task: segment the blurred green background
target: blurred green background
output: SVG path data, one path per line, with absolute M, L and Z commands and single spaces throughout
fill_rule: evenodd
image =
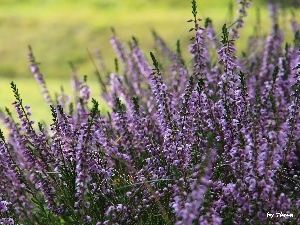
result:
M 46 81 L 52 94 L 60 90 L 60 86 L 63 85 L 67 93 L 71 93 L 70 77 L 71 73 L 69 62 L 73 62 L 79 69 L 79 74 L 88 75 L 89 83 L 93 91 L 93 97 L 99 96 L 100 92 L 94 76 L 94 68 L 87 51 L 94 52 L 96 49 L 100 51 L 108 68 L 113 68 L 114 59 L 116 56 L 109 42 L 112 33 L 110 28 L 113 27 L 121 41 L 128 42 L 134 35 L 138 40 L 147 57 L 154 44 L 150 29 L 155 29 L 167 42 L 171 48 L 175 48 L 176 40 L 181 39 L 184 55 L 189 61 L 188 47 L 190 34 L 188 32 L 190 25 L 186 21 L 192 17 L 190 0 L 47 0 L 0 0 L 0 108 L 7 106 L 12 109 L 11 104 L 14 100 L 13 94 L 10 88 L 10 82 L 14 81 L 19 89 L 25 105 L 32 106 L 33 117 L 38 121 L 43 120 L 47 122 L 51 121 L 50 111 L 44 102 L 38 86 L 29 71 L 27 55 L 28 45 L 31 45 L 37 61 L 41 62 L 40 69 L 45 75 Z M 237 0 L 197 0 L 199 17 L 204 19 L 210 16 L 218 32 L 224 23 L 229 24 L 237 18 Z M 247 37 L 252 34 L 259 8 L 263 25 L 262 34 L 267 34 L 270 28 L 270 22 L 266 1 L 262 0 L 254 0 L 253 6 L 249 11 L 241 37 L 236 43 L 238 48 L 247 48 Z M 281 24 L 288 29 L 289 25 L 288 21 L 292 10 L 297 17 L 296 7 L 289 4 L 297 0 L 284 1 L 285 7 L 286 19 L 282 19 Z M 103 110 L 108 107 L 103 103 Z M 291 35 L 287 32 L 287 36 L 291 39 Z

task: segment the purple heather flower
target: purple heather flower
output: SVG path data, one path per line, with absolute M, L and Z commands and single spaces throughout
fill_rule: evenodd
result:
M 8 208 L 7 206 L 11 204 L 9 202 L 0 200 L 0 212 L 4 213 L 5 212 L 9 209 Z
M 155 71 L 136 42 L 130 43 L 129 50 L 114 35 L 111 41 L 122 64 L 121 73 L 111 73 L 108 84 L 103 93 L 103 97 L 114 110 L 106 117 L 89 108 L 91 93 L 89 86 L 79 79 L 75 70 L 73 76 L 74 94 L 73 105 L 68 108 L 70 98 L 62 92 L 56 100 L 59 105 L 54 104 L 46 87 L 44 78 L 30 49 L 29 56 L 31 70 L 41 87 L 47 102 L 52 105 L 53 122 L 49 128 L 40 124 L 37 131 L 28 106 L 23 106 L 20 99 L 13 103 L 16 113 L 17 123 L 8 111 L 8 116 L 0 115 L 10 133 L 7 142 L 1 136 L 0 143 L 0 178 L 4 185 L 0 185 L 0 214 L 13 218 L 18 218 L 20 223 L 29 224 L 41 223 L 40 218 L 33 216 L 36 202 L 44 198 L 46 215 L 40 210 L 41 218 L 48 216 L 49 209 L 52 213 L 51 217 L 63 215 L 75 219 L 74 223 L 121 224 L 143 223 L 153 215 L 173 224 L 221 224 L 229 212 L 236 209 L 231 222 L 235 224 L 268 224 L 266 212 L 296 212 L 300 206 L 295 183 L 299 176 L 299 142 L 300 128 L 298 87 L 300 82 L 298 67 L 299 55 L 297 47 L 290 45 L 283 48 L 283 34 L 277 25 L 273 27 L 267 38 L 253 37 L 250 48 L 242 57 L 236 57 L 234 42 L 223 32 L 223 41 L 219 42 L 211 22 L 203 29 L 194 14 L 194 36 L 190 51 L 193 57 L 191 66 L 182 60 L 179 49 L 177 55 L 159 36 L 155 35 L 160 58 L 169 59 L 170 63 L 154 64 Z M 251 0 L 239 0 L 239 15 L 245 17 Z M 238 30 L 244 24 L 241 17 L 232 29 L 233 37 L 238 38 Z M 272 18 L 275 25 L 278 18 L 275 9 Z M 7 224 L 8 218 L 2 218 L 0 223 Z M 287 221 L 274 219 L 274 224 Z M 219 60 L 213 57 L 218 52 Z
M 30 68 L 32 73 L 39 84 L 42 90 L 42 93 L 44 97 L 46 102 L 50 105 L 53 105 L 53 101 L 47 88 L 46 85 L 44 78 L 44 75 L 40 73 L 39 69 L 38 64 L 35 60 L 33 53 L 31 49 L 32 48 L 29 48 L 28 59 L 29 57 L 30 64 Z
M 150 75 L 152 72 L 151 68 L 143 53 L 140 49 L 136 44 L 133 43 L 131 44 L 132 48 L 132 54 L 141 73 L 147 78 L 148 82 L 151 80 Z
M 0 218 L 0 223 L 4 225 L 14 225 L 15 223 L 13 219 L 11 218 Z
M 121 61 L 123 63 L 126 65 L 128 64 L 124 63 L 127 61 L 127 54 L 123 45 L 122 47 L 122 44 L 121 44 L 115 34 L 110 40 L 110 42 L 116 53 L 118 57 Z
M 233 34 L 233 39 L 236 39 L 240 37 L 238 30 L 242 28 L 243 28 L 244 24 L 244 20 L 248 13 L 246 12 L 247 8 L 250 8 L 252 0 L 238 0 L 239 7 L 238 11 L 239 17 L 235 26 L 231 31 Z

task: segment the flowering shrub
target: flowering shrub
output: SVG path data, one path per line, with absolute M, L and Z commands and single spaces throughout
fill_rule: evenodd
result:
M 0 223 L 7 224 L 216 224 L 300 224 L 300 179 L 300 125 L 299 104 L 300 72 L 299 51 L 294 45 L 299 42 L 299 25 L 293 20 L 294 44 L 284 44 L 284 35 L 277 23 L 275 7 L 272 13 L 273 25 L 267 38 L 256 36 L 249 40 L 249 51 L 237 58 L 234 39 L 238 38 L 250 1 L 240 1 L 240 17 L 232 26 L 223 25 L 220 43 L 210 19 L 206 19 L 203 26 L 197 15 L 196 2 L 192 0 L 193 19 L 187 21 L 194 25 L 189 31 L 194 33 L 190 50 L 192 57 L 192 67 L 182 59 L 179 41 L 175 52 L 154 32 L 154 37 L 166 62 L 162 65 L 151 51 L 150 63 L 133 37 L 128 49 L 113 35 L 111 41 L 124 71 L 120 71 L 116 60 L 116 73 L 110 73 L 109 85 L 100 79 L 103 90 L 103 97 L 113 109 L 107 116 L 100 113 L 98 101 L 90 98 L 90 90 L 85 81 L 74 74 L 73 81 L 75 96 L 73 100 L 63 94 L 52 100 L 30 47 L 29 56 L 31 71 L 39 83 L 53 116 L 53 122 L 49 128 L 38 122 L 38 129 L 34 128 L 29 106 L 24 106 L 16 85 L 12 81 L 11 85 L 16 100 L 13 104 L 20 120 L 15 121 L 8 109 L 0 116 L 11 133 L 6 141 L 2 131 L 0 137 Z M 214 55 L 217 50 L 218 58 Z

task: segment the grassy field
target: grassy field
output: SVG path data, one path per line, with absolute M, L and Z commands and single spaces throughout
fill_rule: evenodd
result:
M 153 48 L 154 44 L 150 29 L 155 29 L 168 43 L 173 48 L 179 38 L 182 42 L 184 56 L 188 58 L 189 31 L 190 25 L 185 21 L 191 18 L 191 10 L 190 1 L 174 0 L 126 0 L 122 1 L 116 0 L 88 0 L 83 2 L 78 0 L 1 0 L 0 7 L 0 88 L 1 92 L 0 99 L 0 108 L 11 105 L 13 98 L 9 83 L 13 80 L 18 86 L 26 104 L 31 105 L 35 120 L 49 120 L 50 111 L 45 106 L 38 86 L 29 72 L 27 58 L 27 46 L 31 45 L 35 54 L 37 61 L 41 62 L 41 71 L 46 74 L 46 80 L 52 93 L 59 90 L 61 85 L 65 86 L 66 92 L 70 92 L 70 71 L 69 62 L 71 61 L 79 67 L 79 73 L 88 75 L 92 80 L 94 68 L 89 57 L 87 49 L 92 52 L 96 49 L 100 50 L 108 67 L 112 68 L 115 56 L 109 41 L 111 34 L 111 27 L 114 27 L 121 40 L 127 42 L 134 36 L 138 39 L 141 46 L 147 56 L 149 51 Z M 237 18 L 235 0 L 197 0 L 199 17 L 205 18 L 210 17 L 219 31 L 224 23 L 230 23 Z M 256 22 L 256 10 L 260 9 L 262 23 L 265 29 L 260 31 L 267 33 L 270 26 L 269 17 L 266 6 L 256 2 L 249 12 L 249 16 L 246 20 L 246 27 L 241 35 L 241 39 L 237 41 L 237 46 L 247 47 L 246 37 L 253 32 L 253 26 Z M 96 97 L 100 93 L 97 84 L 90 82 Z M 230 1 L 235 7 L 230 9 Z M 281 21 L 287 26 L 287 21 Z
M 44 122 L 49 125 L 52 119 L 50 108 L 45 101 L 41 93 L 41 90 L 34 78 L 21 78 L 13 79 L 18 88 L 22 98 L 24 106 L 31 106 L 30 111 L 32 114 L 32 118 L 35 122 L 35 126 L 37 129 L 37 122 Z M 13 93 L 10 84 L 12 79 L 4 77 L 5 78 L 1 78 L 1 110 L 3 110 L 5 105 L 13 114 L 13 116 L 16 116 L 14 109 L 11 103 L 15 101 Z M 73 98 L 73 92 L 70 80 L 65 78 L 61 79 L 55 78 L 51 78 L 53 79 L 48 79 L 46 84 L 51 92 L 50 94 L 54 98 L 56 93 L 60 93 L 62 86 L 65 93 L 69 94 L 70 98 Z M 104 115 L 109 109 L 108 105 L 100 97 L 100 91 L 98 83 L 95 79 L 93 79 L 86 81 L 92 90 L 91 97 L 97 99 L 99 103 L 99 109 Z M 6 129 L 0 122 L 0 128 L 3 129 L 5 134 L 8 134 Z
M 80 67 L 82 73 L 91 73 L 93 69 L 87 53 L 87 48 L 91 51 L 98 49 L 103 53 L 106 63 L 111 66 L 115 55 L 109 43 L 109 39 L 111 35 L 111 27 L 114 27 L 121 40 L 129 41 L 133 35 L 137 37 L 145 51 L 150 51 L 153 47 L 151 29 L 155 29 L 164 38 L 169 41 L 170 46 L 174 45 L 177 39 L 181 39 L 184 46 L 188 46 L 188 30 L 190 25 L 185 21 L 191 17 L 190 1 L 168 0 L 161 1 L 155 0 L 126 0 L 122 1 L 114 0 L 89 0 L 85 1 L 55 0 L 49 1 L 43 0 L 2 0 L 0 4 L 0 45 L 0 77 L 23 77 L 28 74 L 27 63 L 27 46 L 31 45 L 37 57 L 42 63 L 42 69 L 48 76 L 57 78 L 66 77 L 69 73 L 68 61 L 72 61 Z M 235 7 L 236 0 L 198 0 L 199 16 L 203 18 L 210 17 L 218 29 L 226 22 L 231 23 L 236 17 L 236 6 L 233 10 L 233 15 L 230 15 L 229 5 L 231 1 Z M 252 32 L 257 7 L 261 5 L 256 4 L 249 11 L 249 17 L 246 21 L 247 28 L 243 30 L 243 34 L 248 34 Z M 267 28 L 269 23 L 266 7 L 260 7 L 261 11 L 262 24 Z M 245 46 L 245 38 L 237 43 Z M 269 31 L 265 28 L 264 32 Z

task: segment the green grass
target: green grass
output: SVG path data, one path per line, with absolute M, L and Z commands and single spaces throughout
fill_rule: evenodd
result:
M 62 84 L 65 88 L 67 93 L 71 93 L 70 80 L 70 71 L 69 62 L 71 61 L 79 67 L 79 73 L 88 75 L 90 80 L 93 76 L 94 68 L 88 54 L 87 49 L 92 52 L 96 49 L 100 50 L 108 67 L 113 68 L 114 59 L 116 56 L 109 42 L 111 35 L 111 27 L 114 27 L 121 41 L 128 42 L 133 35 L 137 38 L 147 57 L 155 45 L 151 33 L 151 29 L 155 29 L 174 50 L 177 39 L 181 40 L 184 57 L 189 61 L 188 47 L 190 34 L 188 32 L 190 25 L 185 21 L 192 17 L 190 1 L 174 0 L 88 0 L 84 1 L 78 0 L 1 0 L 0 7 L 0 88 L 1 92 L 0 99 L 0 108 L 11 105 L 13 94 L 10 88 L 10 82 L 14 81 L 19 88 L 25 104 L 32 106 L 33 119 L 51 121 L 50 111 L 43 101 L 39 88 L 29 72 L 27 54 L 28 45 L 32 46 L 37 61 L 41 62 L 41 70 L 46 76 L 46 80 L 52 93 L 59 90 Z M 236 17 L 236 0 L 197 0 L 199 17 L 204 19 L 209 16 L 215 25 L 216 29 L 220 31 L 224 23 L 230 24 Z M 249 12 L 241 37 L 236 43 L 237 47 L 247 48 L 247 38 L 253 31 L 253 26 L 256 22 L 256 10 L 259 6 L 263 26 L 262 33 L 267 34 L 270 27 L 270 22 L 267 7 L 256 2 Z M 100 92 L 96 83 L 91 81 L 92 90 L 99 94 Z M 230 15 L 229 6 L 231 1 L 235 7 Z M 291 35 L 287 33 L 291 40 Z
M 130 40 L 132 35 L 136 35 L 138 39 L 142 39 L 141 44 L 151 48 L 151 34 L 150 29 L 155 28 L 159 31 L 164 30 L 165 37 L 175 41 L 177 36 L 187 29 L 185 21 L 190 17 L 190 11 L 188 7 L 167 10 L 166 6 L 154 7 L 151 3 L 148 9 L 142 4 L 136 4 L 140 1 L 109 1 L 103 1 L 96 5 L 95 1 L 87 1 L 83 4 L 77 1 L 43 1 L 48 3 L 46 4 L 36 3 L 41 1 L 30 1 L 33 3 L 1 6 L 0 11 L 0 16 L 2 23 L 1 41 L 2 45 L 1 50 L 2 61 L 0 67 L 0 76 L 22 76 L 26 71 L 26 57 L 27 45 L 32 45 L 33 49 L 37 56 L 42 62 L 44 66 L 44 71 L 48 76 L 55 77 L 65 76 L 69 72 L 68 61 L 72 61 L 81 67 L 81 71 L 87 73 L 92 71 L 86 49 L 87 48 L 91 50 L 98 49 L 105 55 L 106 63 L 111 65 L 115 56 L 113 51 L 109 43 L 109 39 L 111 35 L 111 27 L 115 27 L 117 32 L 123 40 Z M 176 27 L 172 26 L 175 22 Z
M 56 0 L 49 1 L 43 0 L 2 0 L 0 7 L 0 22 L 1 26 L 0 33 L 0 77 L 22 77 L 28 73 L 27 66 L 27 46 L 31 45 L 37 57 L 42 63 L 44 72 L 49 77 L 61 78 L 69 74 L 68 62 L 72 61 L 80 67 L 80 72 L 89 73 L 93 71 L 86 49 L 99 49 L 105 57 L 105 61 L 111 68 L 115 55 L 108 41 L 111 36 L 111 27 L 114 27 L 121 40 L 126 41 L 130 40 L 133 35 L 138 38 L 143 49 L 147 52 L 153 48 L 153 41 L 151 35 L 151 29 L 153 28 L 174 46 L 177 39 L 181 39 L 185 48 L 189 43 L 189 36 L 188 31 L 190 24 L 186 23 L 187 19 L 191 18 L 191 10 L 190 1 L 168 0 L 161 1 L 157 0 L 88 0 L 84 1 Z M 225 22 L 229 23 L 236 18 L 236 0 L 197 0 L 199 17 L 211 17 L 219 30 Z M 249 17 L 246 21 L 246 29 L 242 30 L 244 34 L 252 33 L 252 28 L 255 23 L 255 12 L 258 2 L 249 11 Z M 267 28 L 269 22 L 266 7 L 261 7 L 262 24 Z M 233 16 L 229 15 L 229 2 L 234 2 Z M 246 46 L 244 37 L 241 45 Z M 189 55 L 186 50 L 185 56 Z M 264 32 L 269 31 L 265 28 Z
M 35 80 L 31 77 L 28 78 L 23 78 L 13 79 L 19 90 L 24 106 L 31 106 L 30 112 L 32 113 L 32 118 L 35 122 L 35 126 L 37 129 L 37 122 L 44 122 L 49 125 L 52 121 L 52 117 L 51 114 L 50 107 L 45 101 L 41 93 L 41 89 Z M 13 114 L 16 117 L 12 103 L 15 101 L 13 92 L 10 84 L 12 79 L 3 77 L 1 80 L 0 85 L 3 94 L 0 95 L 1 107 L 3 111 L 6 106 Z M 71 98 L 73 98 L 73 92 L 70 80 L 68 79 L 56 79 L 52 79 L 46 80 L 46 84 L 50 91 L 51 96 L 54 98 L 56 93 L 61 93 L 62 85 L 65 93 L 70 95 Z M 99 107 L 100 111 L 104 114 L 109 110 L 107 103 L 100 98 L 100 91 L 98 82 L 94 79 L 86 81 L 92 90 L 91 97 L 96 99 L 99 103 Z M 4 130 L 5 134 L 8 134 L 6 129 L 0 122 L 0 128 Z

